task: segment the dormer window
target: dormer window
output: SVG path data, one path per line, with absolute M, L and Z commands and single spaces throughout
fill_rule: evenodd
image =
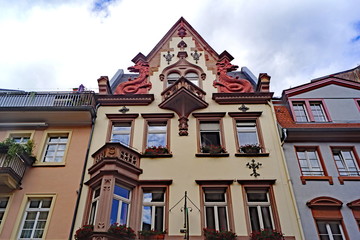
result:
M 173 72 L 169 74 L 168 73 L 167 80 L 167 87 L 173 84 L 179 79 L 181 75 L 179 73 Z
M 292 109 L 295 121 L 298 122 L 327 122 L 331 121 L 330 117 L 327 111 L 326 112 L 326 107 L 323 101 L 322 100 L 310 99 L 311 100 L 305 99 L 307 100 L 292 100 Z

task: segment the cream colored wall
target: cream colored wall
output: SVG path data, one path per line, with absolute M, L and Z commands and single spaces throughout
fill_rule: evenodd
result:
M 36 166 L 28 168 L 22 180 L 21 189 L 13 191 L 10 195 L 11 201 L 8 206 L 8 212 L 0 234 L 0 239 L 12 239 L 16 238 L 21 220 L 27 196 L 37 197 L 50 196 L 55 197 L 51 208 L 52 213 L 48 222 L 47 232 L 43 239 L 68 239 L 69 232 L 73 216 L 77 195 L 76 191 L 78 190 L 84 161 L 91 128 L 88 127 L 49 128 L 45 130 L 33 130 L 33 139 L 35 143 L 34 156 L 38 155 L 38 153 L 42 151 L 43 147 L 41 143 L 44 138 L 47 131 L 71 131 L 72 133 L 66 157 L 66 162 L 64 166 L 55 167 L 43 166 Z M 2 140 L 15 131 L 0 131 L 0 140 Z M 15 132 L 22 132 L 21 129 Z M 27 132 L 30 130 L 25 130 L 23 132 Z
M 140 164 L 144 172 L 140 176 L 141 180 L 162 179 L 173 179 L 170 189 L 169 207 L 173 207 L 184 195 L 187 190 L 189 198 L 200 208 L 200 192 L 195 180 L 227 179 L 256 179 L 250 175 L 252 171 L 246 167 L 246 163 L 255 157 L 235 157 L 236 145 L 233 119 L 226 114 L 223 120 L 224 135 L 226 148 L 231 156 L 219 158 L 196 157 L 198 142 L 196 124 L 196 119 L 190 114 L 189 119 L 189 136 L 178 136 L 178 117 L 175 112 L 175 117 L 171 119 L 169 137 L 170 135 L 170 147 L 173 157 L 169 158 L 142 158 Z M 249 108 L 248 112 L 254 112 L 261 111 L 260 123 L 266 151 L 270 153 L 269 157 L 256 157 L 256 161 L 262 162 L 262 167 L 257 171 L 261 174 L 257 179 L 276 179 L 274 190 L 278 214 L 283 232 L 287 235 L 294 235 L 297 239 L 301 239 L 301 231 L 298 224 L 296 211 L 289 184 L 273 112 L 270 104 L 245 104 Z M 135 119 L 133 139 L 133 145 L 140 153 L 142 150 L 144 136 L 144 120 L 140 113 L 167 113 L 172 112 L 158 107 L 162 100 L 160 94 L 163 90 L 163 83 L 159 79 L 159 75 L 168 64 L 162 56 L 159 70 L 149 78 L 153 85 L 150 93 L 154 94 L 155 99 L 149 106 L 127 106 L 129 110 L 128 114 L 139 113 L 139 117 Z M 203 69 L 207 76 L 202 85 L 206 93 L 206 101 L 210 104 L 207 108 L 195 112 L 239 112 L 239 104 L 231 105 L 220 105 L 212 100 L 212 93 L 218 92 L 212 85 L 216 77 L 211 71 L 207 70 L 204 59 L 205 55 L 204 51 L 199 51 L 202 55 L 197 65 Z M 98 110 L 93 139 L 89 154 L 93 153 L 105 144 L 108 131 L 109 121 L 105 114 L 120 114 L 118 110 L 123 106 L 107 107 L 101 106 Z M 241 185 L 235 182 L 230 187 L 231 191 L 235 229 L 237 235 L 247 236 L 246 220 Z M 183 226 L 183 214 L 180 210 L 180 204 L 169 213 L 169 235 L 180 235 L 179 231 Z M 201 235 L 202 228 L 200 219 L 202 215 L 192 206 L 193 210 L 190 214 L 190 235 Z M 80 209 L 82 210 L 78 215 L 76 226 L 80 228 L 88 190 L 84 188 L 82 195 Z M 196 64 L 190 54 L 195 44 L 190 37 L 185 37 L 184 40 L 188 46 L 185 50 L 188 54 L 187 61 Z M 170 43 L 170 47 L 176 49 L 171 54 L 176 55 L 170 64 L 174 64 L 177 60 L 177 44 L 182 40 L 175 36 Z M 90 157 L 88 167 L 92 166 L 94 160 Z M 160 52 L 161 56 L 168 52 Z M 89 180 L 89 175 L 87 175 L 85 181 Z

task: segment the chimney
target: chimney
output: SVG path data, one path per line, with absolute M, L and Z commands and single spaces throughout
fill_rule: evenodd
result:
M 102 76 L 96 81 L 98 81 L 99 91 L 99 95 L 104 95 L 111 94 L 111 88 L 110 90 L 109 80 L 107 76 Z
M 260 73 L 258 78 L 257 91 L 258 92 L 269 92 L 270 84 L 270 79 L 271 77 L 266 73 Z

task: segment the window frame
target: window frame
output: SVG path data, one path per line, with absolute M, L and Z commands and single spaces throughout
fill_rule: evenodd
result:
M 360 160 L 358 155 L 354 146 L 330 146 L 331 151 L 334 162 L 336 168 L 338 173 L 338 177 L 340 184 L 344 184 L 344 181 L 360 181 Z M 341 175 L 336 162 L 335 158 L 334 151 L 338 151 L 341 150 L 347 150 L 351 152 L 355 165 L 357 168 L 358 176 L 345 175 Z
M 312 180 L 316 181 L 320 181 L 324 180 L 325 181 L 329 181 L 329 185 L 333 185 L 333 180 L 332 176 L 329 176 L 327 170 L 324 160 L 321 153 L 320 148 L 319 146 L 313 146 L 295 145 L 294 148 L 295 156 L 297 160 L 299 167 L 300 172 L 301 174 L 300 178 L 303 185 L 305 185 L 307 181 Z M 322 170 L 323 174 L 324 175 L 304 175 L 300 162 L 299 155 L 298 157 L 298 152 L 303 151 L 307 151 L 311 150 L 316 153 L 317 159 Z
M 165 228 L 167 216 L 166 212 L 167 210 L 167 204 L 168 200 L 167 189 L 166 187 L 141 187 L 141 214 L 141 218 L 140 229 L 143 230 L 144 207 L 150 207 L 152 208 L 151 215 L 151 225 L 150 230 L 153 229 L 157 231 L 165 231 L 166 228 Z M 162 192 L 164 196 L 164 201 L 162 202 L 144 202 L 144 194 L 148 192 L 152 192 L 150 193 L 157 192 Z M 162 207 L 163 209 L 162 224 L 162 229 L 160 230 L 155 228 L 156 221 L 156 217 L 155 208 L 157 207 Z
M 72 131 L 70 130 L 65 130 L 61 131 L 55 130 L 51 130 L 47 131 L 44 131 L 42 142 L 40 146 L 42 146 L 42 150 L 38 152 L 37 159 L 38 159 L 34 164 L 33 166 L 50 165 L 61 166 L 65 166 L 67 157 L 68 153 L 70 144 L 71 146 Z M 48 139 L 53 136 L 65 136 L 63 135 L 67 135 L 67 140 L 65 148 L 63 157 L 61 162 L 45 162 L 43 161 L 46 153 L 46 151 L 48 144 Z
M 224 117 L 226 113 L 224 112 L 215 112 L 213 113 L 195 113 L 191 114 L 197 119 L 196 126 L 197 124 L 197 152 L 201 154 L 210 155 L 207 153 L 202 153 L 201 148 L 202 148 L 201 135 L 201 122 L 218 122 L 219 124 L 219 132 L 220 146 L 221 146 L 225 149 L 226 149 L 225 136 L 225 134 L 223 126 L 223 117 Z
M 289 99 L 290 104 L 290 108 L 293 118 L 296 123 L 323 123 L 332 122 L 330 115 L 325 103 L 324 99 L 299 99 L 291 98 L 293 99 Z M 321 106 L 325 120 L 326 121 L 315 121 L 314 115 L 310 105 L 314 103 L 319 103 Z M 305 113 L 307 117 L 307 121 L 298 121 L 296 117 L 294 106 L 295 103 L 299 103 L 303 104 Z
M 340 209 L 341 209 L 343 204 L 340 200 L 330 197 L 325 196 L 321 196 L 313 199 L 307 202 L 306 204 L 311 210 L 314 222 L 314 226 L 316 229 L 319 238 L 321 236 L 320 235 L 317 223 L 318 221 L 329 222 L 333 222 L 335 221 L 340 223 L 341 225 L 344 236 L 344 240 L 348 240 L 349 239 L 346 228 L 343 221 L 343 217 Z
M 123 203 L 127 204 L 128 208 L 126 218 L 126 226 L 129 226 L 130 216 L 131 209 L 132 207 L 133 189 L 130 188 L 120 183 L 115 183 L 114 188 L 113 186 L 112 199 L 110 209 L 109 221 L 110 225 L 112 224 L 111 221 L 111 219 L 113 204 L 114 199 L 119 201 L 117 215 L 115 223 L 123 224 L 124 223 L 120 223 L 121 214 L 123 209 L 122 206 Z M 129 197 L 128 199 L 119 195 L 115 194 L 115 185 L 116 185 L 124 189 L 129 191 Z
M 273 227 L 276 230 L 281 232 L 280 218 L 279 218 L 275 196 L 273 186 L 275 184 L 275 180 L 237 180 L 237 182 L 241 184 L 241 188 L 243 197 L 243 201 L 245 210 L 246 222 L 248 233 L 249 234 L 251 234 L 252 230 L 250 216 L 249 208 L 247 200 L 247 189 L 254 190 L 266 190 L 268 193 L 269 203 L 270 201 L 271 212 Z
M 35 132 L 34 130 L 30 131 L 17 130 L 15 131 L 8 131 L 7 136 L 7 138 L 9 138 L 13 139 L 13 137 L 21 137 L 28 136 L 29 138 L 29 140 L 33 140 L 33 139 Z M 21 143 L 19 144 L 23 144 L 25 143 Z
M 46 237 L 51 220 L 53 211 L 56 204 L 56 194 L 25 194 L 19 211 L 14 226 L 18 227 L 14 227 L 11 235 L 11 239 L 20 239 L 19 237 L 21 233 L 22 229 L 22 225 L 25 219 L 25 213 L 28 203 L 29 205 L 30 199 L 40 199 L 51 198 L 51 206 L 50 206 L 46 222 L 44 229 L 42 238 L 37 238 L 40 239 L 46 239 Z
M 355 98 L 357 99 L 354 99 L 356 106 L 360 113 L 360 98 Z
M 99 208 L 99 204 L 101 192 L 101 190 L 100 186 L 99 186 L 93 189 L 92 188 L 91 195 L 92 196 L 91 199 L 89 213 L 88 219 L 87 220 L 88 224 L 95 225 L 96 215 L 97 217 L 97 212 Z M 99 191 L 99 196 L 95 196 L 95 195 L 98 189 Z M 94 212 L 93 209 L 93 204 L 95 203 Z
M 112 133 L 113 126 L 119 123 L 130 123 L 130 128 L 129 145 L 125 145 L 128 147 L 132 147 L 133 145 L 133 140 L 135 124 L 135 119 L 140 115 L 138 114 L 106 114 L 106 115 L 109 120 L 108 128 L 108 132 L 106 138 L 108 142 L 112 142 L 116 143 L 116 141 L 111 141 Z
M 233 184 L 234 180 L 195 180 L 195 182 L 199 185 L 200 203 L 200 209 L 204 210 L 199 212 L 201 212 L 201 224 L 202 228 L 206 228 L 206 213 L 205 206 L 206 208 L 205 197 L 205 189 L 223 189 L 225 190 L 227 221 L 228 231 L 230 231 L 234 230 L 234 226 L 235 226 L 233 209 L 232 202 L 231 190 L 230 185 Z M 213 204 L 211 203 L 217 204 L 213 202 L 209 202 L 209 204 Z M 219 225 L 219 223 L 216 224 Z
M 261 152 L 254 155 L 267 155 L 263 137 L 261 128 L 260 119 L 262 112 L 229 112 L 228 115 L 233 118 L 234 133 L 235 141 L 237 148 L 237 152 L 234 156 L 245 156 L 243 155 L 249 156 L 249 154 L 244 153 L 240 152 L 241 143 L 240 143 L 238 135 L 237 126 L 237 122 L 255 122 L 256 133 L 257 135 L 258 143 L 261 147 Z
M 1 194 L 0 195 L 0 200 L 3 199 L 7 199 L 7 203 L 6 207 L 2 210 L 0 210 L 0 212 L 2 212 L 3 213 L 2 218 L 0 221 L 0 234 L 2 231 L 2 229 L 4 225 L 3 223 L 4 223 L 7 217 L 10 207 L 13 195 Z
M 321 220 L 315 220 L 316 223 L 317 233 L 318 231 L 318 235 L 321 239 L 321 236 L 328 236 L 330 240 L 334 240 L 335 233 L 332 233 L 332 232 L 331 228 L 329 224 L 331 223 L 335 223 L 338 224 L 340 231 L 340 233 L 343 239 L 346 240 L 346 237 L 344 233 L 342 225 L 342 221 L 330 220 L 331 221 Z M 327 234 L 321 233 L 320 234 L 320 230 L 318 224 L 320 223 L 325 223 L 326 233 Z M 339 236 L 338 234 L 335 236 Z
M 166 137 L 165 142 L 166 140 L 166 146 L 163 147 L 166 147 L 171 153 L 170 148 L 170 142 L 171 124 L 171 120 L 174 116 L 174 114 L 172 113 L 161 113 L 145 114 L 145 113 L 140 115 L 145 119 L 144 123 L 144 127 L 143 146 L 143 152 L 145 152 L 145 150 L 148 146 L 147 147 L 148 136 L 149 130 L 148 129 L 149 123 L 166 123 Z

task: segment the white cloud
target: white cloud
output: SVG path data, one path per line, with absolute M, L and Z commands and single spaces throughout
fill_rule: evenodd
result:
M 287 1 L 282 0 L 264 1 L 230 1 L 198 1 L 134 0 L 100 1 L 105 2 L 101 11 L 94 11 L 94 1 L 25 1 L 20 4 L 0 0 L 0 27 L 2 34 L 0 41 L 0 88 L 6 88 L 32 90 L 45 90 L 54 89 L 69 90 L 82 84 L 89 88 L 97 88 L 97 78 L 102 75 L 113 76 L 119 67 L 125 69 L 132 65 L 131 60 L 139 51 L 147 55 L 157 43 L 182 15 L 219 54 L 225 49 L 235 57 L 233 64 L 248 67 L 256 76 L 261 72 L 266 72 L 272 76 L 271 89 L 279 96 L 282 89 L 307 82 L 313 78 L 352 68 L 360 63 L 360 41 L 353 40 L 360 35 L 358 10 L 356 1 Z

